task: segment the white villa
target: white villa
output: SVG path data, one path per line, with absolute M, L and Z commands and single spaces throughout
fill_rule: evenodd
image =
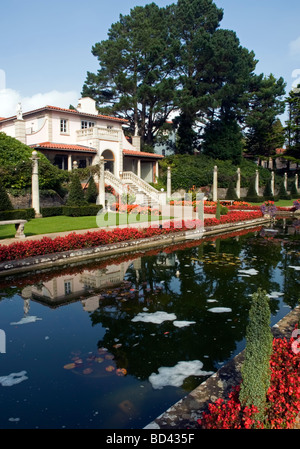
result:
M 127 139 L 122 128 L 127 125 L 127 120 L 98 114 L 94 100 L 87 97 L 80 99 L 76 109 L 67 109 L 51 106 L 46 106 L 38 109 L 23 113 L 19 103 L 16 116 L 5 118 L 0 118 L 0 132 L 3 132 L 42 153 L 54 164 L 63 169 L 71 171 L 74 166 L 83 167 L 99 163 L 100 157 L 104 157 L 105 184 L 110 185 L 120 193 L 123 192 L 125 184 L 135 193 L 140 192 L 156 202 L 158 191 L 147 183 L 156 181 L 158 174 L 158 161 L 164 156 L 157 154 L 148 153 L 140 151 L 140 139 L 137 135 L 132 137 L 132 143 Z

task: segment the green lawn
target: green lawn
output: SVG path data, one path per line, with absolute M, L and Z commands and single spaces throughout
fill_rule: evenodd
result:
M 279 200 L 273 203 L 277 206 L 280 207 L 289 207 L 293 206 L 293 202 L 296 200 L 294 199 L 290 200 Z M 255 205 L 259 205 L 263 204 L 263 202 L 261 203 L 249 203 Z
M 98 228 L 104 228 L 108 226 L 115 226 L 121 224 L 137 224 L 148 221 L 148 220 L 155 221 L 164 219 L 169 217 L 154 216 L 148 217 L 148 215 L 141 215 L 139 220 L 136 219 L 136 215 L 132 214 L 124 214 L 107 213 L 98 216 L 74 217 L 60 216 L 34 219 L 30 220 L 25 225 L 24 231 L 26 236 L 60 232 Z M 15 236 L 15 225 L 4 225 L 0 227 L 0 239 L 11 238 Z M 98 224 L 96 221 L 97 217 Z

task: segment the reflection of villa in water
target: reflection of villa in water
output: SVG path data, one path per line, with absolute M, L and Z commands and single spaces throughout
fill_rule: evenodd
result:
M 137 271 L 140 265 L 140 258 L 134 261 L 124 262 L 114 265 L 108 265 L 107 267 L 93 271 L 87 270 L 77 273 L 54 277 L 52 279 L 41 284 L 30 287 L 30 293 L 26 287 L 26 294 L 21 296 L 28 298 L 28 293 L 32 297 L 30 298 L 38 302 L 52 306 L 57 306 L 70 303 L 81 298 L 84 310 L 92 311 L 98 308 L 99 304 L 100 295 L 96 296 L 94 294 L 95 291 L 119 285 L 124 281 L 125 274 L 132 262 Z M 92 292 L 93 296 L 89 297 Z

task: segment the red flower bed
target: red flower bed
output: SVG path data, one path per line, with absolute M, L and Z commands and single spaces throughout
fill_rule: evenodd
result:
M 157 235 L 173 232 L 185 231 L 191 229 L 199 228 L 204 224 L 199 220 L 188 220 L 184 221 L 178 220 L 176 221 L 171 221 L 169 227 L 159 227 L 158 223 L 152 223 L 148 228 L 115 228 L 109 231 L 101 230 L 82 234 L 76 233 L 71 233 L 66 236 L 52 239 L 48 237 L 44 237 L 39 240 L 29 240 L 0 246 L 0 262 L 19 259 L 71 250 L 96 247 L 112 243 L 150 237 Z M 262 216 L 261 212 L 243 212 L 233 212 L 223 216 L 218 220 L 214 218 L 205 219 L 205 226 L 213 226 L 221 224 L 255 219 Z
M 226 215 L 222 215 L 219 220 L 215 218 L 206 218 L 205 221 L 205 226 L 212 226 L 220 224 L 230 223 L 242 221 L 251 220 L 262 217 L 262 212 L 260 211 L 228 211 L 230 212 Z
M 289 339 L 273 339 L 273 349 L 270 362 L 271 374 L 271 383 L 267 395 L 266 418 L 265 422 L 255 425 L 255 415 L 258 411 L 253 407 L 242 407 L 239 401 L 239 394 L 240 386 L 236 387 L 230 395 L 228 401 L 220 399 L 213 403 L 209 404 L 209 409 L 197 423 L 203 428 L 210 429 L 250 429 L 255 427 L 274 429 L 285 429 L 293 427 L 296 418 L 300 410 L 300 348 L 297 340 L 293 336 Z

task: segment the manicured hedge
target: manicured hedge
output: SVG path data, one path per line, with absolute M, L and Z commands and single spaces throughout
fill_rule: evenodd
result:
M 77 217 L 82 216 L 96 216 L 98 212 L 102 209 L 103 205 L 96 205 L 92 204 L 85 206 L 59 206 L 47 207 L 41 208 L 41 213 L 43 217 L 62 216 L 60 215 Z
M 63 215 L 63 206 L 53 206 L 51 207 L 45 207 L 41 208 L 41 213 L 43 217 L 46 217 L 59 216 Z
M 5 211 L 1 211 L 0 214 L 0 219 L 1 221 L 6 220 L 15 220 L 19 219 L 28 220 L 33 219 L 35 216 L 35 211 L 32 207 L 27 209 L 18 209 Z
M 76 217 L 83 216 L 96 216 L 97 214 L 103 207 L 102 205 L 88 205 L 86 206 L 63 206 L 63 215 Z

